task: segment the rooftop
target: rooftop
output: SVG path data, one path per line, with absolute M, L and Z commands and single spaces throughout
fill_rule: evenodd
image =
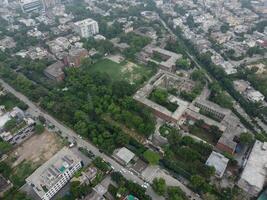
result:
M 75 22 L 74 25 L 79 26 L 90 25 L 91 24 L 98 23 L 96 21 L 90 18 L 85 19 L 80 21 Z
M 213 166 L 214 167 L 216 171 L 216 175 L 219 177 L 222 177 L 226 169 L 227 165 L 229 161 L 229 159 L 228 159 L 221 154 L 214 151 L 213 150 L 206 162 L 206 165 L 211 166 Z
M 27 183 L 33 187 L 34 187 L 36 193 L 40 196 L 41 196 L 45 195 L 46 191 L 53 187 L 56 182 L 60 179 L 61 179 L 63 173 L 68 169 L 79 162 L 81 162 L 81 159 L 69 149 L 66 147 L 64 147 L 50 159 L 46 162 L 40 167 L 31 175 L 26 179 Z
M 239 183 L 240 186 L 240 181 L 244 181 L 251 186 L 258 188 L 261 190 L 263 188 L 267 174 L 267 169 L 266 171 L 267 163 L 267 142 L 263 143 L 257 140 L 256 141 L 253 147 L 241 176 Z
M 134 158 L 135 154 L 126 148 L 124 147 L 120 149 L 119 149 L 117 153 L 116 151 L 116 156 L 127 164 Z
M 56 77 L 61 75 L 64 74 L 63 70 L 62 70 L 64 66 L 65 65 L 61 62 L 59 61 L 49 66 L 45 69 L 45 72 Z

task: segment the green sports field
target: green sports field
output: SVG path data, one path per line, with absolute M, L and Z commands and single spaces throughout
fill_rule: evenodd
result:
M 141 66 L 131 62 L 125 61 L 121 63 L 117 63 L 108 59 L 102 59 L 90 67 L 89 71 L 96 72 L 107 73 L 112 79 L 113 80 L 126 80 L 130 82 L 131 83 L 135 83 L 139 81 L 143 78 L 143 76 L 147 77 L 151 76 L 152 70 L 144 66 Z

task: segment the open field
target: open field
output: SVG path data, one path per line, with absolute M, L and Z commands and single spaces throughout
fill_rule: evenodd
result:
M 46 161 L 54 155 L 57 151 L 63 147 L 63 144 L 61 140 L 55 133 L 51 133 L 47 131 L 46 131 L 40 135 L 34 134 L 36 135 L 34 135 L 19 146 L 9 155 L 9 160 L 8 158 L 11 167 L 13 168 L 24 162 L 29 162 L 35 165 L 37 165 L 41 164 Z
M 151 69 L 147 68 L 148 67 L 141 66 L 131 62 L 127 61 L 119 63 L 117 63 L 109 59 L 103 59 L 96 63 L 90 67 L 90 71 L 94 72 L 98 72 L 105 73 L 109 74 L 113 81 L 114 80 L 126 80 L 130 82 L 128 83 L 135 83 L 139 81 L 144 77 L 142 76 L 150 76 L 151 72 Z

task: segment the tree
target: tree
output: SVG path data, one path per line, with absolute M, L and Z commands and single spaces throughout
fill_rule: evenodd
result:
M 245 132 L 246 133 L 241 133 L 240 138 L 240 143 L 246 145 L 248 145 L 252 143 L 253 142 L 253 138 L 252 134 Z
M 205 76 L 205 72 L 203 70 L 199 69 L 198 70 L 194 70 L 191 75 L 191 78 L 195 81 L 205 82 L 206 78 Z
M 182 59 L 184 58 L 177 60 L 176 65 L 177 68 L 179 68 L 187 70 L 190 68 L 190 64 L 187 59 Z
M 40 134 L 44 132 L 45 129 L 43 125 L 39 123 L 38 122 L 35 126 L 35 132 L 36 134 Z
M 228 23 L 224 23 L 220 28 L 220 29 L 222 33 L 226 33 L 229 29 L 230 27 Z
M 190 180 L 192 187 L 199 192 L 203 192 L 205 193 L 209 191 L 210 189 L 210 185 L 206 182 L 204 178 L 198 175 L 193 175 Z
M 144 152 L 144 158 L 148 161 L 150 165 L 154 165 L 158 164 L 160 158 L 159 154 L 151 150 L 148 150 Z
M 186 194 L 178 187 L 168 187 L 167 190 L 168 196 L 168 200 L 187 200 Z
M 17 123 L 16 119 L 13 118 L 11 119 L 5 123 L 4 127 L 5 131 L 9 131 L 16 126 Z
M 152 187 L 153 189 L 158 195 L 163 196 L 165 194 L 166 188 L 166 183 L 164 179 L 162 178 L 156 178 L 153 180 Z

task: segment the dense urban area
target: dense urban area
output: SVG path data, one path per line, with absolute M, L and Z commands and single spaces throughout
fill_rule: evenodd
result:
M 0 199 L 7 200 L 190 200 L 267 200 L 267 0 L 0 0 Z

